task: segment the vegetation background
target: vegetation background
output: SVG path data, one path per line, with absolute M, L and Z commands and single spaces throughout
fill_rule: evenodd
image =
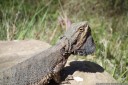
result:
M 128 0 L 0 0 L 0 40 L 11 40 L 18 39 L 16 40 L 29 39 L 35 39 L 44 40 L 48 42 L 53 45 L 54 45 L 61 35 L 65 30 L 65 25 L 61 24 L 60 25 L 61 19 L 66 20 L 70 20 L 73 22 L 85 21 L 85 20 L 89 22 L 90 26 L 92 29 L 92 34 L 96 43 L 96 51 L 94 56 L 88 57 L 87 56 L 86 59 L 97 63 L 105 68 L 114 78 L 120 82 L 127 83 L 128 83 Z M 81 57 L 81 58 L 85 58 L 85 57 Z

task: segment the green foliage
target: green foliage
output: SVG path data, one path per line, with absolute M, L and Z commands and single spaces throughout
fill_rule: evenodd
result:
M 120 82 L 128 82 L 128 29 L 128 1 L 126 0 L 74 0 L 1 0 L 0 3 L 0 40 L 4 40 L 25 39 L 35 39 L 44 40 L 54 45 L 64 31 L 66 29 L 62 29 L 57 20 L 59 15 L 60 16 L 67 15 L 74 22 L 76 22 L 86 20 L 88 21 L 92 29 L 92 34 L 96 43 L 96 50 L 94 59 L 91 60 L 95 62 L 96 62 L 105 68 L 114 78 Z

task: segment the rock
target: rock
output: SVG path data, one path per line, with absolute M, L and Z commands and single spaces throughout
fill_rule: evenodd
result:
M 68 61 L 67 64 L 61 73 L 62 78 L 63 82 L 67 82 L 64 80 L 69 76 L 67 75 L 71 75 L 73 79 L 67 81 L 69 82 L 62 84 L 63 85 L 96 85 L 96 83 L 117 83 L 117 81 L 108 73 L 100 66 L 97 64 L 93 62 L 87 61 Z
M 31 55 L 33 55 L 45 50 L 46 49 L 50 47 L 50 45 L 48 43 L 37 40 L 16 40 L 12 41 L 0 41 L 0 71 L 4 70 L 5 69 L 9 68 L 17 64 L 18 63 L 19 63 L 31 57 Z
M 115 83 L 116 81 L 110 74 L 105 71 L 102 67 L 95 63 L 88 61 L 72 61 L 72 57 L 70 57 L 64 69 L 62 70 L 61 75 L 63 82 L 70 74 L 73 78 L 73 80 L 67 80 L 71 83 L 69 84 L 66 83 L 64 84 L 61 85 L 96 85 L 96 83 Z M 4 70 L 5 69 L 9 68 L 27 59 L 31 57 L 31 55 L 33 55 L 45 50 L 46 49 L 50 47 L 51 46 L 47 43 L 41 41 L 35 40 L 17 40 L 15 41 L 0 41 L 0 71 Z M 53 85 L 55 84 L 50 84 Z

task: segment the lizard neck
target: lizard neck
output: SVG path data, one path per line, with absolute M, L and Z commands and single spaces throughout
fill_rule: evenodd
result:
M 59 49 L 60 49 L 60 54 L 66 58 L 66 57 L 72 55 L 70 54 L 72 53 L 68 52 L 70 47 L 69 48 L 70 44 L 69 46 L 69 40 L 65 37 L 64 37 L 53 47 Z
M 66 45 L 66 43 L 64 42 L 66 42 L 64 38 L 62 39 L 54 46 L 50 48 L 45 51 L 42 52 L 42 54 L 45 54 L 45 58 L 43 60 L 43 64 L 41 65 L 47 65 L 47 67 L 42 69 L 45 71 L 47 71 L 47 69 L 50 70 L 46 73 L 50 75 L 49 77 L 48 75 L 49 78 L 53 76 L 52 74 L 56 74 L 57 73 L 61 71 L 59 70 L 62 70 L 66 63 L 68 58 L 70 55 L 71 54 L 65 55 L 63 55 L 65 51 L 64 50 L 64 49 Z M 43 80 L 49 81 L 47 79 L 47 78 Z M 44 74 L 44 76 L 48 76 L 46 75 Z M 55 79 L 55 81 L 59 81 L 57 80 Z

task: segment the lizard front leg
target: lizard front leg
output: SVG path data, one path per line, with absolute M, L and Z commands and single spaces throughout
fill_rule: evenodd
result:
M 61 62 L 57 64 L 53 71 L 53 75 L 51 76 L 53 76 L 53 80 L 57 83 L 60 83 L 61 81 L 61 79 L 60 72 L 66 63 L 67 61 L 68 60 L 64 58 Z

